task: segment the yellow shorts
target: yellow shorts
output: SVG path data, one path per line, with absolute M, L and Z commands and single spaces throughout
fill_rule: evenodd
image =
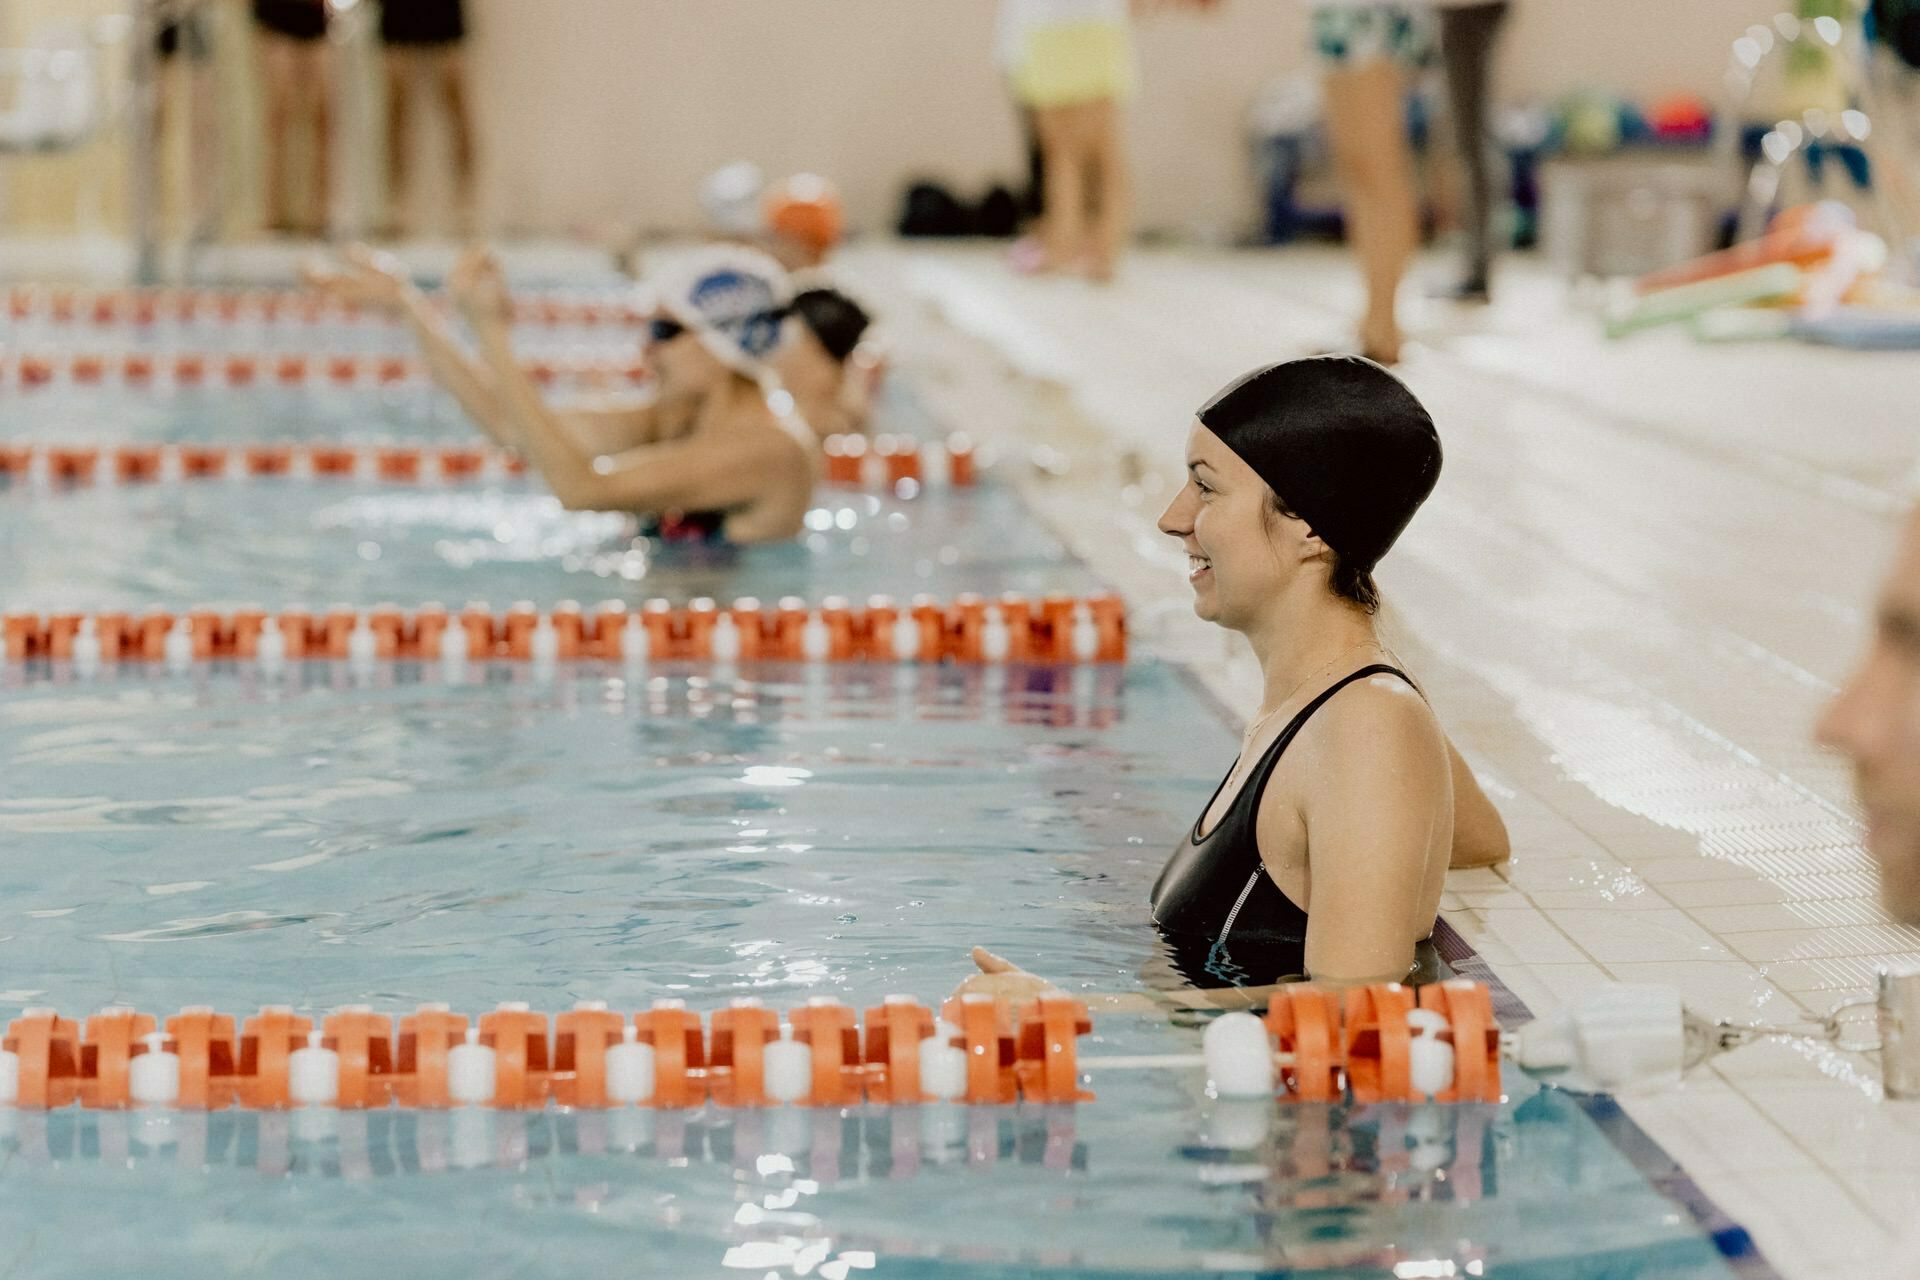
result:
M 1096 21 L 1043 27 L 1030 34 L 1013 77 L 1014 94 L 1023 106 L 1038 110 L 1107 100 L 1124 101 L 1133 95 L 1137 75 L 1130 30 L 1126 24 Z

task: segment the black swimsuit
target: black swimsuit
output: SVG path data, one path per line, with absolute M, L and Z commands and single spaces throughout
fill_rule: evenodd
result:
M 328 15 L 324 0 L 253 0 L 252 9 L 254 20 L 264 30 L 286 38 L 302 42 L 322 40 L 327 34 Z
M 460 43 L 466 36 L 463 0 L 384 0 L 381 11 L 381 39 L 388 45 L 446 46 Z
M 1260 798 L 1279 760 L 1308 720 L 1343 687 L 1378 674 L 1389 674 L 1413 684 L 1402 670 L 1376 663 L 1356 671 L 1328 688 L 1299 712 L 1265 752 L 1211 832 L 1200 834 L 1206 815 L 1227 783 L 1225 778 L 1160 875 L 1151 894 L 1152 915 L 1178 972 L 1195 987 L 1262 986 L 1303 976 L 1308 913 L 1282 892 L 1265 869 L 1256 838 Z

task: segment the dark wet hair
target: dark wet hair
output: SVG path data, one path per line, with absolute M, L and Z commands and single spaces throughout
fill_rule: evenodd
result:
M 1325 356 L 1267 365 L 1233 382 L 1199 410 L 1198 419 L 1266 481 L 1282 514 L 1305 520 L 1333 552 L 1332 590 L 1371 612 L 1380 600 L 1371 574 L 1436 484 L 1442 460 L 1439 438 L 1429 414 L 1403 383 L 1376 363 L 1354 356 Z
M 799 317 L 834 360 L 843 364 L 855 349 L 871 322 L 869 314 L 849 296 L 835 289 L 819 287 L 802 291 L 793 298 L 788 314 Z

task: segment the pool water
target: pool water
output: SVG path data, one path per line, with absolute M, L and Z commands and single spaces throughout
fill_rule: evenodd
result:
M 43 664 L 0 669 L 0 1018 L 41 1003 L 78 1015 L 115 1001 L 160 1014 L 200 1002 L 242 1014 L 269 1002 L 315 1011 L 360 1001 L 394 1013 L 434 999 L 473 1013 L 510 999 L 553 1011 L 590 997 L 624 1010 L 673 995 L 704 1011 L 746 994 L 782 1009 L 823 994 L 862 1006 L 896 990 L 938 1001 L 984 944 L 1079 992 L 1131 991 L 1152 954 L 1144 900 L 1161 863 L 1232 757 L 1237 735 L 1182 670 L 1142 658 L 1122 667 L 656 666 L 645 671 L 501 666 L 450 684 L 434 668 L 208 665 L 178 677 L 132 664 L 88 678 Z M 0 1113 L 0 1256 L 24 1275 L 93 1275 L 111 1264 L 152 1276 L 413 1271 L 444 1276 L 596 1273 L 829 1277 L 1235 1274 L 1684 1278 L 1768 1275 L 1740 1233 L 1687 1199 L 1684 1179 L 1610 1110 L 1511 1075 L 1500 1106 L 1237 1106 L 1213 1101 L 1188 1073 L 1096 1072 L 1097 1102 L 1074 1106 L 596 1113 Z M 619 518 L 566 516 L 529 483 L 444 492 L 356 484 L 251 482 L 0 494 L 0 608 L 528 598 L 1077 591 L 1098 586 L 1002 485 L 902 499 L 822 496 L 825 520 L 802 546 L 721 554 L 642 545 Z M 260 438 L 279 430 L 212 396 L 213 424 L 140 416 L 133 393 L 96 390 L 101 436 Z M 1104 1015 L 1083 1055 L 1193 1052 L 1199 1032 L 1152 1018 Z M 358 391 L 315 396 L 336 417 Z
M 825 993 L 861 1006 L 896 990 L 939 999 L 979 942 L 1081 991 L 1127 990 L 1148 954 L 1142 904 L 1168 844 L 1234 748 L 1231 734 L 1174 668 L 1139 661 L 1124 669 L 790 668 L 712 677 L 664 669 L 639 680 L 581 669 L 542 683 L 521 669 L 450 688 L 407 668 L 360 685 L 348 673 L 306 668 L 272 683 L 216 667 L 185 681 L 130 671 L 112 683 L 24 679 L 0 703 L 6 982 L 0 1002 L 87 1010 L 113 1000 L 164 1013 L 186 1002 L 244 1011 L 273 1000 L 319 1010 L 357 1001 L 396 1011 L 436 998 L 476 1011 L 508 998 L 555 1010 L 587 997 L 635 1008 L 671 994 L 705 1010 L 747 993 L 784 1008 Z M 642 1257 L 656 1274 L 796 1274 L 872 1253 L 875 1275 L 993 1274 L 992 1267 L 1132 1272 L 1295 1270 L 1361 1274 L 1408 1259 L 1449 1260 L 1468 1274 L 1725 1276 L 1723 1254 L 1583 1116 L 1575 1100 L 1516 1078 L 1502 1107 L 1224 1107 L 1172 1072 L 1095 1077 L 1099 1102 L 1073 1107 L 533 1115 L 177 1116 L 21 1113 L 8 1118 L 0 1223 L 12 1240 L 37 1224 L 34 1264 L 59 1272 L 67 1239 L 113 1220 L 154 1274 L 326 1261 L 339 1270 L 430 1247 L 448 1274 L 510 1274 Z M 1191 1051 L 1196 1033 L 1152 1019 L 1104 1017 L 1084 1054 Z

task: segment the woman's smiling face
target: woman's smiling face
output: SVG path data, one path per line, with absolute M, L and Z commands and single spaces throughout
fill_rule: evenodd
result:
M 1179 540 L 1189 557 L 1188 577 L 1195 594 L 1196 615 L 1238 632 L 1248 630 L 1262 608 L 1276 598 L 1320 545 L 1303 521 L 1280 513 L 1267 483 L 1211 431 L 1197 421 L 1190 428 L 1186 452 L 1187 480 L 1158 521 L 1159 530 Z

